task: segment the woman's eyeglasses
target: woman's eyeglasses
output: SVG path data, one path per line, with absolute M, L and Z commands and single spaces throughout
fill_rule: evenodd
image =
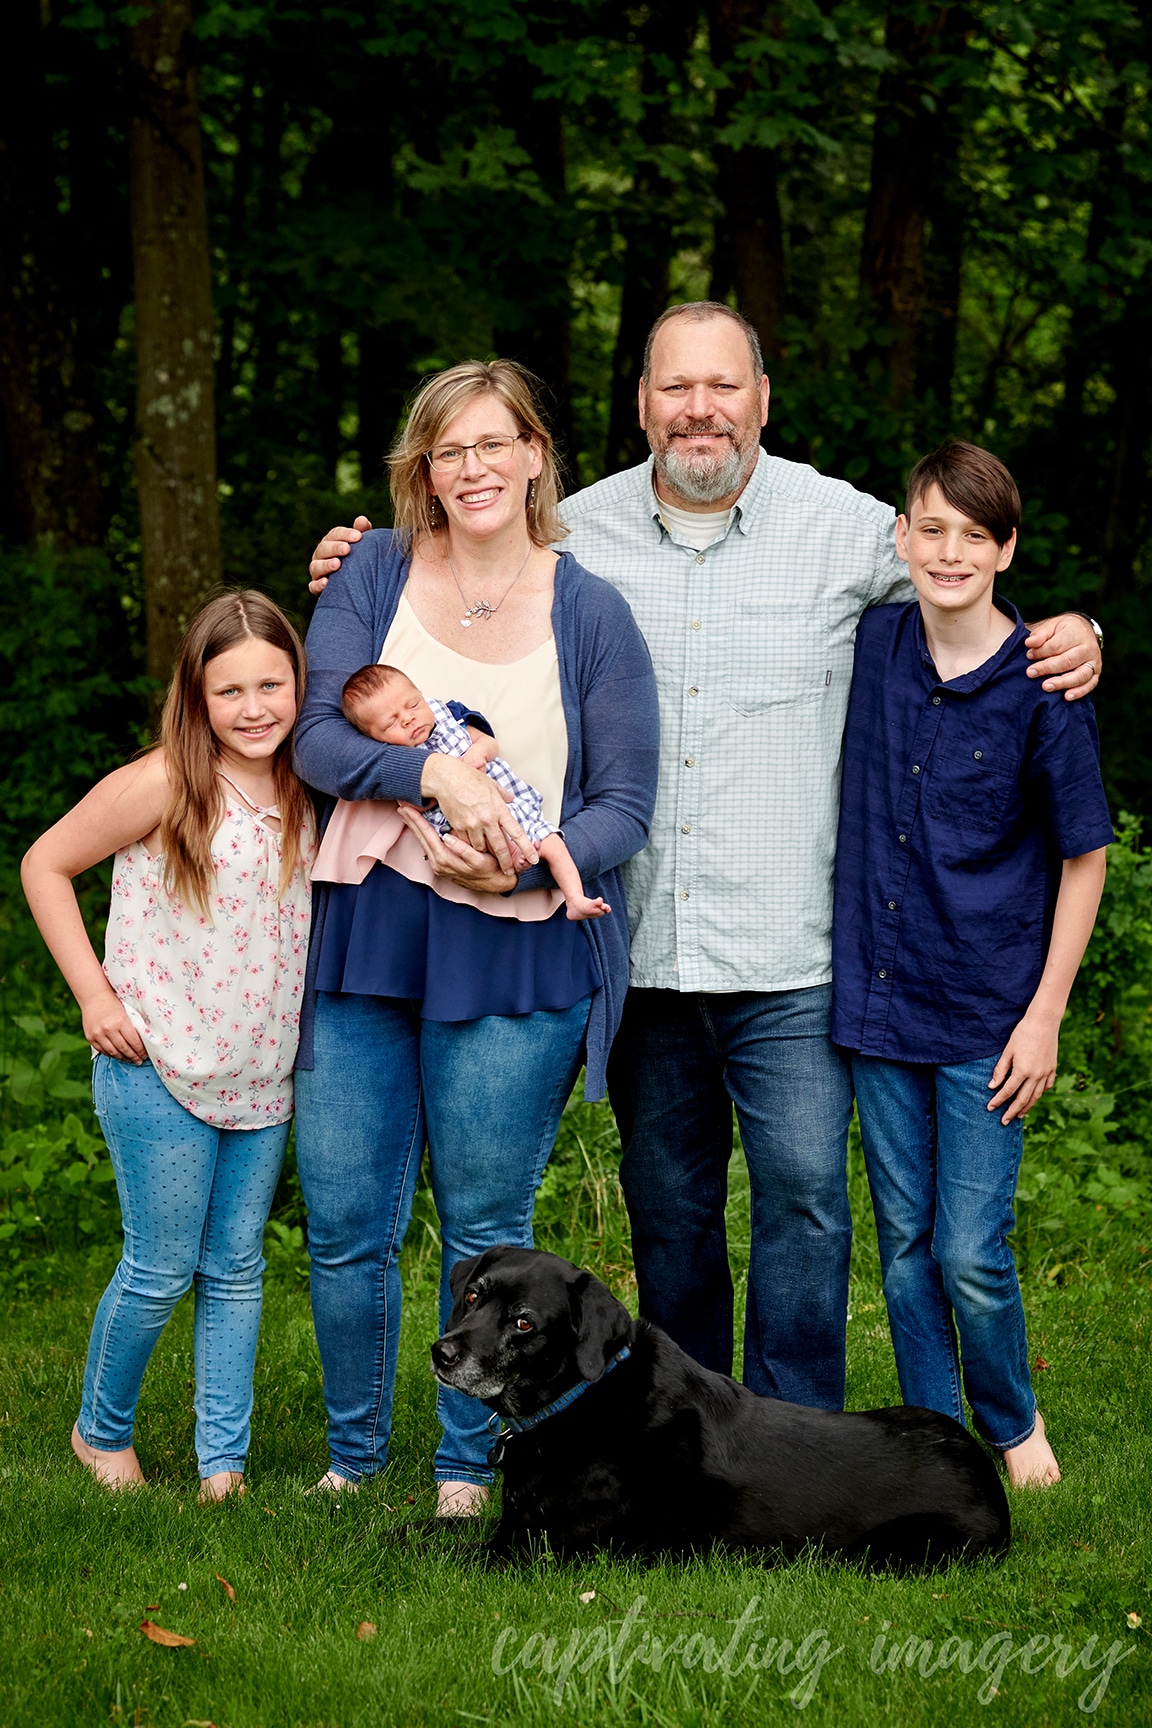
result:
M 517 442 L 530 439 L 531 433 L 522 433 L 514 436 L 493 436 L 468 445 L 445 445 L 425 453 L 431 468 L 438 473 L 451 473 L 460 468 L 469 450 L 474 450 L 485 465 L 499 467 L 510 460 Z

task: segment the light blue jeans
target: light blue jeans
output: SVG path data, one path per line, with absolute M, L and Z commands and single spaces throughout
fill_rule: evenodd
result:
M 289 1122 L 250 1131 L 225 1131 L 201 1122 L 170 1096 L 150 1062 L 139 1066 L 100 1054 L 93 1065 L 93 1102 L 114 1166 L 125 1234 L 123 1256 L 98 1306 L 89 1345 L 78 1428 L 83 1441 L 99 1450 L 117 1451 L 131 1446 L 137 1401 L 144 1372 L 158 1338 L 182 1294 L 194 1286 L 195 1441 L 200 1477 L 244 1469 L 250 1438 L 254 1366 L 262 1303 L 262 1239 L 289 1136 Z
M 377 1473 L 387 1461 L 400 1326 L 399 1253 L 408 1224 L 425 1138 L 442 1239 L 439 1317 L 442 1330 L 453 1305 L 447 1278 L 454 1263 L 498 1244 L 530 1245 L 536 1191 L 581 1062 L 591 998 L 568 1009 L 450 1023 L 421 1020 L 418 1005 L 385 997 L 317 992 L 314 1070 L 296 1072 L 296 1153 L 308 1217 L 312 1309 L 323 1368 L 331 1469 L 351 1481 Z M 490 1483 L 488 1409 L 476 1400 L 440 1386 L 436 1409 L 444 1433 L 435 1457 L 435 1479 Z
M 902 1396 L 906 1404 L 936 1410 L 964 1423 L 961 1375 L 978 1431 L 989 1444 L 1001 1450 L 1016 1446 L 1031 1435 L 1036 1421 L 1023 1308 L 1009 1236 L 1014 1224 L 1013 1202 L 1022 1149 L 1022 1120 L 1001 1124 L 1002 1108 L 988 1112 L 989 1081 L 998 1056 L 949 1065 L 914 1064 L 853 1055 L 852 1062 L 865 1158 L 875 1211 L 884 1288 Z

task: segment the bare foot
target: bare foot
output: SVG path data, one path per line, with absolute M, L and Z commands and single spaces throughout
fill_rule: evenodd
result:
M 198 1496 L 199 1504 L 205 1505 L 221 1501 L 232 1495 L 243 1497 L 246 1493 L 244 1482 L 243 1473 L 238 1471 L 221 1471 L 202 1479 Z
M 72 1449 L 79 1460 L 101 1484 L 116 1491 L 144 1486 L 145 1479 L 133 1447 L 115 1451 L 100 1451 L 90 1446 L 79 1436 L 78 1425 L 73 1428 L 71 1439 Z
M 1035 1428 L 1030 1436 L 1018 1446 L 1005 1450 L 1002 1454 L 1010 1484 L 1015 1487 L 1046 1487 L 1054 1484 L 1062 1478 L 1056 1458 L 1046 1437 L 1045 1426 L 1042 1416 L 1037 1410 Z
M 582 896 L 578 897 L 574 896 L 566 901 L 568 921 L 581 921 L 604 916 L 611 912 L 611 906 L 600 897 L 594 899 Z
M 445 1481 L 438 1484 L 436 1517 L 441 1518 L 459 1518 L 477 1516 L 484 1510 L 489 1498 L 488 1486 L 468 1481 Z
M 304 1492 L 309 1496 L 317 1494 L 355 1492 L 360 1488 L 360 1481 L 344 1477 L 330 1468 L 319 1482 Z

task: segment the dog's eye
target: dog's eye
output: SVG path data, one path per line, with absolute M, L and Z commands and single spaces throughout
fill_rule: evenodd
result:
M 466 1305 L 471 1306 L 475 1304 L 478 1299 L 478 1292 L 472 1288 L 465 1291 L 464 1298 Z
M 519 1317 L 516 1322 L 517 1329 L 521 1332 L 530 1332 L 533 1328 L 532 1322 L 524 1317 Z

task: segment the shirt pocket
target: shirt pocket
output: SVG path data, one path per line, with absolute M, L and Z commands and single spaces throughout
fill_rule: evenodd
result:
M 985 742 L 976 734 L 946 742 L 938 756 L 934 751 L 925 798 L 926 813 L 935 820 L 982 833 L 999 832 L 1011 818 L 1019 801 L 1019 763 L 1016 753 L 1001 740 Z
M 821 605 L 783 605 L 766 600 L 734 600 L 728 614 L 724 683 L 726 702 L 737 714 L 752 716 L 780 706 L 814 702 L 825 695 L 830 685 L 833 662 L 827 612 Z

